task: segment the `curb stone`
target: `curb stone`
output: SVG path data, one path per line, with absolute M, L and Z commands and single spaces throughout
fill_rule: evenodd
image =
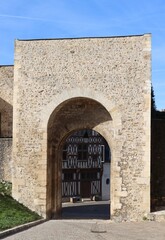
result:
M 32 227 L 36 226 L 45 222 L 49 220 L 45 219 L 42 219 L 40 220 L 34 221 L 32 222 L 17 226 L 13 228 L 6 230 L 2 231 L 1 233 L 0 231 L 0 239 L 6 238 L 7 237 L 16 233 L 18 233 L 22 231 L 26 230 Z

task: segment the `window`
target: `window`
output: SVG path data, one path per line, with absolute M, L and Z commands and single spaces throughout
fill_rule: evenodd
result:
M 88 157 L 88 145 L 86 144 L 79 144 L 78 147 L 78 160 L 81 161 L 82 160 L 87 161 Z
M 69 172 L 68 173 L 64 173 L 64 180 L 67 181 L 72 181 L 73 179 L 73 173 Z
M 82 172 L 81 175 L 81 179 L 83 180 L 90 181 L 94 180 L 93 181 L 98 179 L 97 172 Z

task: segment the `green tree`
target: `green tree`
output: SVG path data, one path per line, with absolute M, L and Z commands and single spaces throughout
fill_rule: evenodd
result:
M 151 86 L 151 118 L 155 118 L 156 116 L 157 111 L 155 101 L 155 97 L 154 93 L 153 86 Z

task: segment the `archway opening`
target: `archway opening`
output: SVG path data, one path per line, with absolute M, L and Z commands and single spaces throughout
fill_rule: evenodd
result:
M 67 137 L 64 143 L 62 154 L 62 212 L 62 218 L 80 218 L 95 219 L 99 218 L 104 219 L 110 219 L 110 166 L 111 158 L 110 149 L 105 139 L 97 132 L 91 129 L 83 129 L 74 132 L 68 137 Z
M 101 134 L 103 138 L 105 138 L 109 145 L 110 140 L 105 137 L 105 135 L 108 136 L 109 127 L 112 121 L 111 115 L 110 114 L 105 107 L 98 102 L 92 99 L 79 97 L 70 99 L 60 104 L 52 113 L 49 119 L 48 126 L 48 130 L 47 169 L 47 218 L 61 218 L 62 214 L 62 179 L 64 176 L 62 172 L 63 157 L 65 154 L 65 147 L 66 141 L 72 137 L 72 135 L 77 134 L 79 130 L 85 131 L 84 136 L 83 134 L 84 139 L 88 136 L 89 138 L 89 132 L 94 133 L 94 130 Z M 88 173 L 84 173 L 80 174 L 81 178 L 86 178 Z M 95 171 L 90 175 L 96 176 Z M 82 182 L 81 193 L 83 190 L 83 184 Z M 81 151 L 81 155 L 84 150 L 85 155 L 85 149 Z M 65 174 L 66 179 L 69 175 Z M 95 193 L 93 197 L 97 197 Z M 86 192 L 82 195 L 85 196 Z M 109 184 L 107 179 L 107 185 Z

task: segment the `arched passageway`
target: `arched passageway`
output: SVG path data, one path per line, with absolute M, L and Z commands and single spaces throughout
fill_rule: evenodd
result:
M 50 117 L 48 124 L 48 153 L 47 188 L 47 216 L 50 218 L 57 218 L 61 217 L 62 203 L 63 190 L 62 189 L 62 179 L 64 179 L 64 175 L 69 178 L 70 177 L 66 173 L 62 172 L 62 169 L 64 164 L 65 146 L 67 140 L 73 134 L 80 130 L 86 131 L 87 132 L 83 134 L 87 134 L 91 131 L 95 130 L 99 133 L 104 137 L 104 132 L 108 130 L 109 123 L 112 122 L 112 119 L 109 112 L 98 102 L 94 100 L 88 98 L 79 98 L 74 98 L 64 102 L 59 105 L 53 112 Z M 88 183 L 88 194 L 83 189 L 87 188 L 87 184 L 85 187 L 85 180 L 84 181 L 84 186 L 82 182 L 80 189 L 76 188 L 77 194 L 79 190 L 79 197 L 81 192 L 82 197 L 90 197 L 103 194 L 102 193 L 102 187 L 100 184 L 100 190 L 99 194 L 95 194 L 98 190 L 98 189 L 94 192 L 89 186 L 90 184 Z M 88 174 L 84 171 L 78 176 L 85 179 L 87 176 L 94 176 L 98 175 L 101 180 L 101 174 L 95 172 Z M 72 191 L 72 196 L 76 192 Z M 107 180 L 107 185 L 109 184 L 109 180 Z M 89 129 L 89 132 L 85 130 Z M 83 151 L 82 149 L 81 155 Z M 85 155 L 85 148 L 84 153 Z

